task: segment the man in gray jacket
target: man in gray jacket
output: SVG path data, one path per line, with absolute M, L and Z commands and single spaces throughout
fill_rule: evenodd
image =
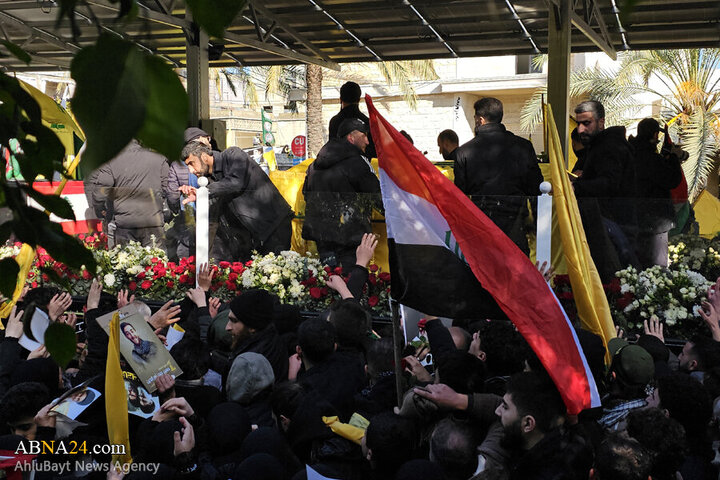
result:
M 164 233 L 163 200 L 167 184 L 169 164 L 164 156 L 142 147 L 137 141 L 133 140 L 114 158 L 97 169 L 86 182 L 92 191 L 92 205 L 99 218 L 105 218 L 107 214 L 106 204 L 109 199 L 112 203 L 114 219 L 106 218 L 108 222 L 113 220 L 116 225 L 115 236 L 115 244 L 122 245 L 132 241 L 140 242 L 144 246 L 151 245 L 153 235 L 157 246 L 164 249 Z

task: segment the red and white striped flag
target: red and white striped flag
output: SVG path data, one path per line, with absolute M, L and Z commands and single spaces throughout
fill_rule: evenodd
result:
M 530 345 L 555 383 L 566 404 L 569 414 L 577 414 L 583 409 L 600 406 L 600 400 L 596 385 L 574 330 L 553 292 L 537 269 L 515 244 L 450 181 L 386 120 L 376 110 L 370 97 L 366 96 L 372 134 L 379 160 L 381 189 L 384 204 L 391 263 L 393 296 L 402 303 L 423 312 L 453 317 L 460 311 L 468 317 L 479 299 L 468 295 L 490 295 Z

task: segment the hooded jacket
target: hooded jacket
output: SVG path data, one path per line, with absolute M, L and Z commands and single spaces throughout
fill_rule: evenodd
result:
M 379 181 L 361 150 L 344 139 L 335 138 L 330 140 L 319 152 L 316 159 L 308 169 L 303 189 L 306 203 L 306 215 L 303 231 L 303 238 L 316 241 L 331 242 L 347 245 L 358 245 L 363 234 L 371 231 L 371 215 L 373 206 L 378 204 L 380 188 Z

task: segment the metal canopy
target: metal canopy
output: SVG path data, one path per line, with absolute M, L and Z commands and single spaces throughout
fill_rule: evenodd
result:
M 560 0 L 251 0 L 249 6 L 234 21 L 224 39 L 211 39 L 212 48 L 210 66 L 264 65 L 302 63 L 314 63 L 336 69 L 338 63 L 367 61 L 528 54 L 547 52 L 549 8 L 557 8 Z M 0 57 L 0 67 L 13 71 L 68 69 L 73 55 L 79 48 L 94 43 L 100 31 L 114 32 L 163 57 L 175 67 L 186 67 L 186 30 L 189 26 L 180 0 L 139 0 L 139 17 L 131 22 L 114 22 L 117 5 L 104 0 L 89 0 L 78 9 L 77 20 L 81 35 L 73 39 L 67 18 L 56 28 L 58 8 L 51 0 L 0 0 L 0 39 L 17 43 L 32 55 L 33 62 L 28 66 L 11 56 Z M 644 0 L 622 24 L 613 0 L 571 0 L 572 50 L 578 52 L 602 49 L 611 55 L 626 48 L 637 49 L 720 47 L 720 2 L 716 0 Z M 99 19 L 105 28 L 99 29 L 93 19 Z

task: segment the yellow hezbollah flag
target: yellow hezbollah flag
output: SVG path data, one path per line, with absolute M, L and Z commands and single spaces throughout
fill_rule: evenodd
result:
M 29 272 L 34 262 L 36 252 L 34 248 L 27 244 L 23 244 L 19 253 L 15 259 L 19 266 L 19 271 L 15 290 L 12 298 L 5 303 L 0 310 L 0 319 L 8 318 L 13 308 L 21 295 Z M 4 329 L 2 323 L 0 323 L 0 329 Z
M 583 328 L 601 336 L 606 346 L 608 341 L 616 335 L 606 296 L 598 272 L 592 259 L 580 216 L 574 191 L 567 175 L 558 133 L 551 108 L 548 104 L 545 111 L 549 129 L 548 149 L 552 180 L 554 207 L 557 217 L 568 272 L 578 313 Z
M 118 461 L 120 465 L 133 463 L 130 452 L 128 417 L 127 394 L 120 366 L 119 315 L 116 311 L 109 325 L 109 341 L 106 367 L 105 390 L 105 406 L 109 440 L 111 445 L 125 445 L 125 455 L 112 455 L 112 462 L 114 466 Z
M 271 147 L 265 146 L 267 147 L 263 147 L 263 156 L 268 166 L 269 171 L 277 171 L 277 162 L 274 150 L 274 148 L 270 146 Z

